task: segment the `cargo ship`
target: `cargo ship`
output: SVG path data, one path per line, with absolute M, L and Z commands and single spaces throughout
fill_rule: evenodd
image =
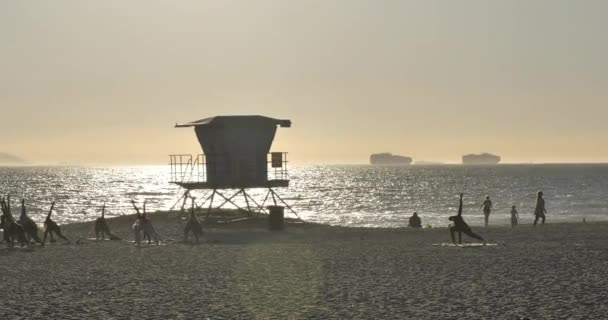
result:
M 480 154 L 472 154 L 464 155 L 462 158 L 462 163 L 466 165 L 495 165 L 500 163 L 501 159 L 501 157 L 499 156 L 487 153 L 484 153 Z
M 409 165 L 414 161 L 411 157 L 396 155 L 389 153 L 381 153 L 377 154 L 372 154 L 370 157 L 370 163 L 373 165 Z

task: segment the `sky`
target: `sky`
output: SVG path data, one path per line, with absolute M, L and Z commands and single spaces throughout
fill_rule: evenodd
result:
M 485 0 L 296 0 L 184 0 L 24 1 L 0 0 L 0 151 L 15 154 L 33 163 L 120 164 L 166 164 L 170 153 L 201 153 L 192 129 L 175 129 L 174 124 L 218 115 L 259 114 L 293 121 L 293 127 L 279 130 L 272 150 L 289 152 L 293 163 L 367 163 L 371 153 L 386 151 L 410 156 L 419 161 L 459 162 L 464 153 L 491 152 L 501 155 L 504 162 L 608 162 L 608 1 L 526 0 L 499 1 Z

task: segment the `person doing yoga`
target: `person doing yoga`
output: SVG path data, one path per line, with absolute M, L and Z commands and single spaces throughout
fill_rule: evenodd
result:
M 486 245 L 486 241 L 480 236 L 474 233 L 468 225 L 464 220 L 462 216 L 463 206 L 463 195 L 462 192 L 459 196 L 459 206 L 458 215 L 449 217 L 449 220 L 455 224 L 450 227 L 450 232 L 451 238 L 454 244 L 456 244 L 455 237 L 455 233 L 458 232 L 459 244 L 463 243 L 462 242 L 462 232 L 470 237 L 480 240 Z

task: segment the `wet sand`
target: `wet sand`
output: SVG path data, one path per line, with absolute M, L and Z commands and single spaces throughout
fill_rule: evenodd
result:
M 133 246 L 130 231 L 133 216 L 108 219 L 114 232 L 127 240 L 74 243 L 76 239 L 94 237 L 92 222 L 62 227 L 73 244 L 58 243 L 41 248 L 7 250 L 4 243 L 0 253 L 0 319 L 366 319 L 601 319 L 608 315 L 608 223 L 551 224 L 541 227 L 521 226 L 512 231 L 510 227 L 473 228 L 496 246 L 458 247 L 435 245 L 449 242 L 449 233 L 446 228 L 424 230 L 347 228 L 291 223 L 281 232 L 268 231 L 264 220 L 223 225 L 211 223 L 207 226 L 204 243 L 197 245 L 181 243 L 183 222 L 165 213 L 152 214 L 152 220 L 166 242 L 160 246 L 151 245 Z

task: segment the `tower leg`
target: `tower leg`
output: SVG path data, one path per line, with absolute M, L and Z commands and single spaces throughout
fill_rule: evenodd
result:
M 210 197 L 210 201 L 207 213 L 205 217 L 207 219 L 211 212 L 212 207 L 215 193 L 216 193 L 216 189 L 213 189 L 213 191 Z
M 261 205 L 250 195 L 246 193 L 244 194 L 249 198 L 249 202 L 250 201 L 255 205 L 254 209 L 256 209 L 256 211 L 252 211 L 252 213 L 256 213 L 256 217 L 257 216 L 262 212 L 265 212 L 265 209 L 260 209 L 264 207 L 263 206 L 259 206 Z
M 269 187 L 269 190 L 265 198 L 260 206 L 258 206 L 258 210 L 257 215 L 258 215 L 264 211 L 265 211 L 264 206 L 268 199 L 271 193 L 271 189 Z
M 269 188 L 269 192 L 271 193 L 274 205 L 276 206 L 277 205 L 277 201 L 275 197 L 275 193 L 273 189 L 271 188 Z M 278 195 L 277 196 L 278 198 Z
M 180 196 L 169 210 L 170 211 L 172 211 L 184 197 L 187 193 L 189 191 L 185 190 L 187 191 L 185 192 Z M 180 189 L 181 191 L 181 188 Z M 179 193 L 179 190 L 178 191 Z
M 239 191 L 228 198 L 226 196 L 219 192 L 215 192 L 225 200 L 218 208 L 220 208 L 226 204 L 229 203 L 231 204 L 239 210 L 241 210 L 246 211 L 238 205 L 233 201 L 234 198 L 242 192 L 244 192 L 243 190 L 239 190 Z
M 285 206 L 287 208 L 297 217 L 299 221 L 304 222 L 299 216 L 296 211 L 287 204 L 274 190 L 270 189 L 273 194 L 273 199 L 275 195 Z
M 241 189 L 241 193 L 242 192 L 246 202 L 247 208 L 247 215 L 250 216 L 251 216 L 251 209 L 248 198 L 247 194 L 244 189 Z
M 183 198 L 182 204 L 180 209 L 180 213 L 179 214 L 178 219 L 183 219 L 185 211 L 185 208 L 184 210 L 187 201 L 190 195 L 190 190 L 186 190 L 182 198 Z
M 210 199 L 213 195 L 213 193 L 209 195 L 205 194 L 204 199 L 203 201 L 198 204 L 195 203 L 196 208 L 199 210 L 203 209 L 204 206 Z
M 232 201 L 232 200 L 242 192 L 242 190 L 239 190 L 239 191 L 228 198 L 219 192 L 216 192 L 217 194 L 223 198 L 224 198 L 225 201 L 219 206 L 218 205 L 218 209 L 229 203 L 233 205 L 238 209 L 240 209 L 241 208 Z

